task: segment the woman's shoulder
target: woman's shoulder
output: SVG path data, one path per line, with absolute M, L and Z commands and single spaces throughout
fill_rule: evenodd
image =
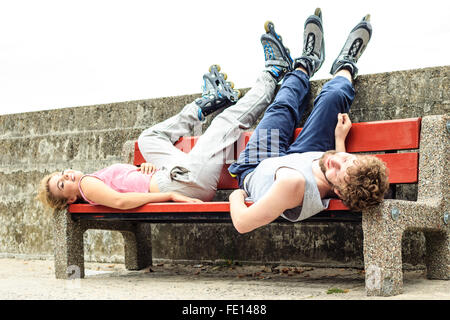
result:
M 102 181 L 100 178 L 92 174 L 85 174 L 80 178 L 79 183 L 80 186 L 85 186 L 88 184 L 97 183 L 97 181 Z

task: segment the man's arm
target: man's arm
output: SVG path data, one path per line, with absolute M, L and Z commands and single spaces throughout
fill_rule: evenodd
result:
M 290 209 L 298 206 L 302 204 L 304 192 L 305 182 L 304 177 L 298 171 L 287 168 L 282 168 L 277 171 L 276 180 L 266 194 L 258 201 L 249 207 L 246 206 L 244 202 L 246 195 L 244 190 L 236 190 L 230 196 L 230 211 L 233 224 L 236 229 L 239 233 L 245 233 L 267 224 L 273 221 L 283 213 L 286 209 Z
M 345 140 L 352 125 L 351 121 L 347 113 L 339 113 L 338 115 L 338 119 L 337 124 L 335 130 L 335 148 L 337 152 L 346 152 L 345 144 Z

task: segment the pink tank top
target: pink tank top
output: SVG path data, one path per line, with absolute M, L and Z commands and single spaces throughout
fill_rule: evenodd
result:
M 141 173 L 136 166 L 128 164 L 115 164 L 91 174 L 84 175 L 80 178 L 78 186 L 80 192 L 84 200 L 93 205 L 98 205 L 98 204 L 87 199 L 81 188 L 81 181 L 84 177 L 89 176 L 95 177 L 101 180 L 108 186 L 114 190 L 121 193 L 133 192 L 148 193 L 152 174 L 149 175 Z

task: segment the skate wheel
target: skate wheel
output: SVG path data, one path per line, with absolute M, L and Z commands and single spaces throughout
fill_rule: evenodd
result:
M 225 73 L 221 73 L 222 76 L 225 81 L 227 78 L 227 74 Z
M 242 95 L 241 91 L 239 90 L 235 90 L 236 95 L 237 93 L 237 98 L 239 99 Z
M 321 8 L 316 8 L 314 14 L 315 15 L 319 17 L 320 18 L 322 18 L 322 15 Z
M 216 71 L 220 71 L 221 70 L 220 65 L 215 64 L 211 66 L 210 65 L 209 72 L 212 72 L 213 67 L 214 68 L 218 70 Z
M 370 14 L 367 14 L 363 19 L 363 21 L 365 21 L 369 22 L 370 20 Z
M 272 30 L 274 26 L 273 23 L 274 22 L 269 21 L 266 21 L 264 25 L 264 26 L 266 33 L 270 32 L 271 28 Z
M 232 82 L 228 82 L 229 86 L 233 89 L 234 87 L 234 83 Z

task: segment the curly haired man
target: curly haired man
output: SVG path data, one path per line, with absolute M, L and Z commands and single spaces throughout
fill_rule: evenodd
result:
M 368 155 L 356 155 L 345 152 L 345 139 L 351 127 L 351 122 L 348 114 L 355 94 L 353 83 L 358 71 L 356 63 L 368 44 L 372 33 L 372 28 L 367 14 L 353 29 L 331 69 L 332 79 L 325 84 L 314 102 L 314 107 L 301 132 L 292 144 L 293 134 L 304 110 L 305 98 L 309 90 L 309 80 L 322 64 L 325 58 L 321 9 L 316 9 L 315 14 L 307 18 L 304 27 L 304 39 L 302 56 L 294 60 L 289 73 L 285 75 L 282 85 L 273 102 L 268 108 L 238 160 L 229 167 L 229 173 L 239 179 L 239 188 L 230 195 L 230 210 L 233 223 L 238 232 L 245 233 L 267 224 L 281 216 L 293 222 L 305 219 L 327 208 L 330 198 L 338 196 L 352 210 L 359 211 L 378 204 L 382 201 L 389 186 L 386 165 L 376 157 Z M 250 208 L 245 205 L 245 198 L 255 202 Z M 269 30 L 265 36 L 269 38 L 274 35 Z

